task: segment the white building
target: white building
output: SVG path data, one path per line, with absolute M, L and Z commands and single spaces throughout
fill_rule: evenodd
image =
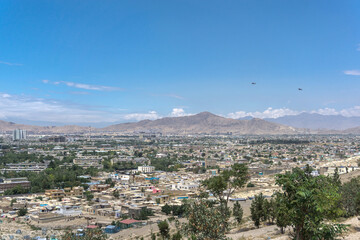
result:
M 19 140 L 26 140 L 27 138 L 27 134 L 26 130 L 16 129 L 13 132 L 13 139 L 14 141 Z
M 138 168 L 138 172 L 146 173 L 150 173 L 155 171 L 155 167 L 151 166 L 139 166 Z
M 187 190 L 185 191 L 193 190 L 197 189 L 199 186 L 198 184 L 190 182 L 184 182 L 183 179 L 180 183 L 174 184 L 172 186 L 172 190 Z
M 63 205 L 61 206 L 57 206 L 55 211 L 54 212 L 62 215 L 69 216 L 78 216 L 82 214 L 82 211 L 80 206 L 71 206 Z

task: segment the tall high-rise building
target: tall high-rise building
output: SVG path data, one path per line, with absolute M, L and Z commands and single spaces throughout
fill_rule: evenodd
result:
M 26 130 L 19 129 L 15 129 L 13 132 L 13 139 L 14 141 L 19 140 L 25 140 L 27 138 L 27 134 Z

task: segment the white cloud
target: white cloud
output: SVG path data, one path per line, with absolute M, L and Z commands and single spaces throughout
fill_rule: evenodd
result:
M 64 84 L 65 85 L 69 87 L 70 87 L 87 90 L 104 91 L 116 91 L 123 90 L 123 89 L 116 87 L 99 85 L 95 85 L 80 83 L 70 82 L 64 81 L 60 81 L 52 82 L 48 80 L 42 80 L 42 82 L 46 84 L 50 83 L 56 85 Z
M 338 111 L 333 108 L 322 108 L 324 109 L 320 109 L 309 112 L 311 113 L 315 113 L 323 115 L 338 115 L 339 113 Z
M 193 114 L 186 113 L 184 109 L 182 108 L 173 108 L 171 114 L 170 112 L 170 117 L 179 117 L 192 115 Z
M 22 66 L 23 64 L 16 63 L 12 63 L 8 62 L 0 61 L 0 64 L 4 64 L 10 66 Z
M 355 116 L 359 117 L 360 115 L 360 106 L 355 106 L 353 107 L 341 110 L 340 113 L 342 115 L 348 117 Z
M 248 116 L 250 116 L 256 118 L 276 118 L 281 117 L 287 115 L 296 115 L 300 113 L 301 112 L 293 110 L 286 108 L 274 109 L 270 107 L 269 108 L 262 112 L 257 111 L 255 112 L 250 112 L 240 111 L 232 113 L 229 113 L 227 116 L 230 118 L 239 119 L 237 118 L 242 118 Z
M 319 109 L 315 111 L 310 112 L 313 113 L 317 113 L 323 115 L 341 115 L 347 117 L 360 117 L 360 106 L 353 106 L 353 107 L 341 109 L 342 110 L 337 110 L 333 108 L 329 108 Z
M 49 99 L 39 98 L 35 98 L 23 95 L 14 95 L 0 92 L 0 119 L 20 119 L 32 121 L 39 121 L 59 123 L 108 123 L 134 121 L 138 121 L 146 119 L 153 120 L 161 118 L 165 116 L 176 117 L 192 115 L 180 107 L 174 108 L 169 114 L 165 115 L 160 114 L 156 111 L 128 113 L 123 112 L 128 110 L 115 108 L 111 109 L 106 109 L 94 106 L 89 106 Z M 298 111 L 286 108 L 281 108 L 277 109 L 269 108 L 263 111 L 258 111 L 250 112 L 240 111 L 227 114 L 227 117 L 238 119 L 237 118 L 248 116 L 259 118 L 275 118 L 287 115 L 295 115 L 305 111 Z M 334 115 L 339 114 L 347 117 L 356 116 L 360 116 L 360 106 L 352 106 L 354 107 L 340 109 L 326 108 L 306 112 L 313 113 L 318 113 L 324 115 Z
M 12 95 L 5 93 L 0 93 L 0 118 L 5 120 L 13 118 L 34 121 L 44 121 L 58 123 L 81 123 L 86 122 L 90 123 L 105 122 L 113 122 L 122 120 L 124 114 L 120 114 L 102 110 L 93 107 L 81 105 L 73 103 L 64 102 L 48 99 L 36 98 L 20 95 Z
M 355 116 L 360 117 L 360 106 L 353 106 L 353 107 L 337 110 L 333 108 L 323 108 L 315 110 L 309 111 L 299 111 L 293 110 L 286 108 L 274 109 L 270 107 L 264 111 L 262 112 L 257 111 L 255 112 L 250 112 L 240 111 L 228 114 L 227 117 L 235 119 L 241 118 L 249 116 L 256 118 L 276 118 L 289 115 L 297 115 L 304 112 L 321 114 L 322 115 L 341 115 L 347 117 L 353 117 Z
M 124 118 L 126 120 L 134 120 L 138 121 L 147 119 L 152 120 L 153 120 L 157 119 L 161 117 L 156 111 L 150 111 L 147 113 L 133 113 L 124 115 L 123 119 Z
M 126 120 L 134 120 L 138 121 L 147 119 L 151 120 L 155 120 L 164 117 L 164 116 L 159 114 L 155 111 L 150 111 L 147 113 L 133 113 L 124 115 L 123 119 L 124 118 Z M 172 117 L 179 117 L 193 115 L 193 114 L 186 113 L 184 109 L 182 108 L 173 108 L 171 113 L 167 116 Z
M 360 76 L 360 70 L 346 70 L 345 72 L 344 70 L 344 74 L 348 75 L 359 76 Z
M 103 110 L 104 108 L 89 106 L 43 98 L 34 98 L 29 96 L 19 95 L 12 95 L 0 92 L 0 119 L 20 119 L 32 121 L 41 121 L 59 123 L 98 123 L 105 122 L 110 123 L 132 121 L 138 121 L 146 119 L 153 120 L 163 117 L 163 115 L 161 115 L 155 111 L 151 111 L 144 113 L 131 113 L 127 114 L 123 112 L 127 110 L 116 108 L 109 110 Z M 189 115 L 181 108 L 174 108 L 168 116 L 182 116 Z
M 88 90 L 105 91 L 112 91 L 121 90 L 120 88 L 107 86 L 95 85 L 85 84 L 81 83 L 67 82 L 63 81 L 60 83 L 62 83 L 70 87 L 74 87 L 76 88 Z
M 9 98 L 12 96 L 10 94 L 2 93 L 1 92 L 0 97 L 5 98 Z
M 242 118 L 247 116 L 251 116 L 249 115 L 250 113 L 243 111 L 236 111 L 238 112 L 229 113 L 227 116 L 227 117 L 235 119 Z

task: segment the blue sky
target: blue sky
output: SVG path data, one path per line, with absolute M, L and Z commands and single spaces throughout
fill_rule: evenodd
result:
M 224 116 L 236 118 L 248 115 L 259 117 L 276 117 L 305 111 L 350 116 L 360 116 L 360 27 L 360 1 L 273 0 L 202 1 L 198 0 L 128 1 L 58 1 L 54 0 L 40 1 L 2 0 L 0 7 L 0 119 L 5 120 L 64 123 L 101 124 L 159 118 L 166 116 L 180 116 L 206 111 Z

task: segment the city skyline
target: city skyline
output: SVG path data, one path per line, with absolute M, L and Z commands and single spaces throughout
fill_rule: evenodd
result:
M 241 118 L 247 116 L 267 118 L 298 114 L 302 112 L 349 116 L 360 116 L 360 98 L 356 91 L 360 86 L 360 33 L 357 29 L 360 19 L 356 11 L 360 7 L 358 1 L 309 1 L 305 2 L 233 1 L 170 1 L 149 2 L 145 1 L 111 1 L 106 5 L 93 1 L 38 1 L 34 3 L 17 1 L 4 1 L 1 7 L 0 44 L 2 50 L 0 54 L 0 119 L 22 123 L 29 121 L 63 123 L 109 123 L 134 121 L 172 116 L 184 116 L 205 111 L 231 118 Z

